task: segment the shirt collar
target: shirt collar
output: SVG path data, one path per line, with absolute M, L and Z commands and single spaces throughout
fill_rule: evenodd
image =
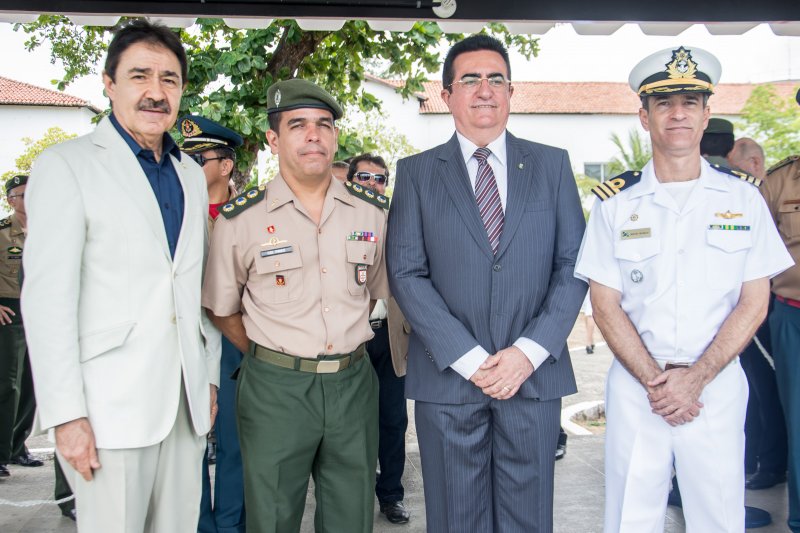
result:
M 135 140 L 121 125 L 116 118 L 113 112 L 108 116 L 117 131 L 125 141 L 136 156 L 139 156 L 141 152 L 145 150 Z M 181 151 L 170 135 L 165 132 L 162 138 L 162 154 L 172 154 L 179 162 L 181 159 Z
M 506 166 L 506 131 L 505 128 L 496 139 L 486 146 L 491 152 L 491 156 L 504 167 Z M 458 141 L 465 164 L 473 157 L 474 153 L 479 147 L 460 133 L 456 131 Z
M 729 190 L 729 184 L 727 180 L 727 176 L 722 173 L 715 171 L 705 159 L 701 158 L 701 170 L 699 178 L 699 185 L 705 188 L 720 190 L 725 191 Z M 640 183 L 630 191 L 630 198 L 635 198 L 654 193 L 659 182 L 655 174 L 652 158 L 642 170 L 642 177 Z

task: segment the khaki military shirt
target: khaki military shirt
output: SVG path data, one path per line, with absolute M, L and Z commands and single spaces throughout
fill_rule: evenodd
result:
M 266 186 L 265 197 L 230 218 L 219 217 L 215 225 L 203 288 L 202 305 L 218 316 L 229 316 L 241 311 L 246 332 L 249 339 L 267 348 L 298 356 L 314 358 L 322 354 L 348 353 L 374 336 L 368 320 L 370 299 L 388 298 L 388 283 L 384 260 L 386 221 L 385 211 L 351 194 L 340 181 L 332 179 L 326 195 L 319 227 L 314 223 L 282 177 L 278 176 Z
M 0 221 L 0 255 L 0 290 L 0 297 L 9 298 L 20 298 L 19 272 L 22 264 L 22 254 L 25 235 L 16 215 L 12 215 Z
M 784 165 L 769 173 L 760 189 L 764 197 L 781 236 L 794 261 L 795 265 L 772 279 L 772 291 L 779 296 L 796 300 L 800 300 L 800 247 L 800 158 Z

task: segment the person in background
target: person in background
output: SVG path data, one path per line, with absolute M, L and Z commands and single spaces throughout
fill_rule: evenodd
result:
M 349 172 L 350 164 L 345 161 L 335 161 L 332 165 L 332 173 L 335 178 L 342 182 L 346 181 Z
M 789 506 L 788 527 L 794 533 L 800 532 L 800 378 L 800 357 L 800 270 L 800 200 L 800 155 L 792 155 L 777 163 L 768 170 L 765 183 L 761 190 L 780 235 L 796 263 L 773 280 L 771 289 L 774 296 L 774 306 L 769 318 L 769 323 L 777 383 L 785 418 L 788 435 L 788 488 Z M 795 97 L 800 105 L 800 90 Z
M 25 331 L 20 308 L 20 277 L 23 250 L 27 231 L 27 220 L 24 199 L 28 175 L 16 175 L 5 183 L 6 196 L 13 213 L 0 221 L 0 308 L 0 477 L 8 477 L 10 473 L 7 467 L 8 463 L 30 467 L 42 466 L 43 462 L 30 454 L 24 443 L 32 428 L 35 402 Z
M 367 351 L 379 380 L 379 441 L 378 456 L 380 472 L 377 477 L 375 489 L 380 511 L 390 523 L 403 524 L 409 522 L 410 516 L 404 505 L 404 488 L 401 481 L 405 463 L 405 437 L 408 421 L 404 387 L 404 377 L 396 374 L 394 361 L 397 357 L 392 352 L 390 341 L 390 329 L 388 315 L 394 309 L 388 306 L 387 299 L 377 300 L 375 307 L 370 315 L 370 324 L 375 334 L 374 338 L 367 343 Z M 386 163 L 382 157 L 368 153 L 354 157 L 350 162 L 346 181 L 358 184 L 381 195 L 385 194 L 389 173 Z
M 219 408 L 214 429 L 215 443 L 208 441 L 209 451 L 214 447 L 216 461 L 213 506 L 209 470 L 209 453 L 204 455 L 203 486 L 198 533 L 245 533 L 245 514 L 242 463 L 235 414 L 235 402 L 236 380 L 231 378 L 241 363 L 242 353 L 223 335 L 220 368 L 220 385 L 217 398 Z M 180 149 L 202 168 L 205 175 L 208 194 L 208 228 L 210 236 L 221 207 L 237 196 L 232 180 L 232 175 L 236 165 L 236 148 L 243 144 L 243 138 L 234 131 L 201 116 L 189 115 L 179 121 L 180 131 L 184 139 Z

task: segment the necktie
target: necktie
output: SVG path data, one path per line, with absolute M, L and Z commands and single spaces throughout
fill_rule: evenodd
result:
M 487 160 L 491 152 L 488 148 L 479 148 L 473 153 L 479 164 L 477 175 L 475 195 L 480 214 L 487 232 L 492 251 L 496 254 L 504 223 L 504 216 L 496 181 L 493 171 Z

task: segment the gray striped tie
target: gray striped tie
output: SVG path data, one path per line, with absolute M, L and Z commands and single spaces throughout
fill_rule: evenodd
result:
M 493 171 L 487 160 L 491 152 L 488 148 L 479 148 L 473 153 L 479 164 L 477 175 L 475 195 L 480 214 L 487 233 L 492 250 L 496 255 L 504 223 L 504 216 L 496 181 Z

